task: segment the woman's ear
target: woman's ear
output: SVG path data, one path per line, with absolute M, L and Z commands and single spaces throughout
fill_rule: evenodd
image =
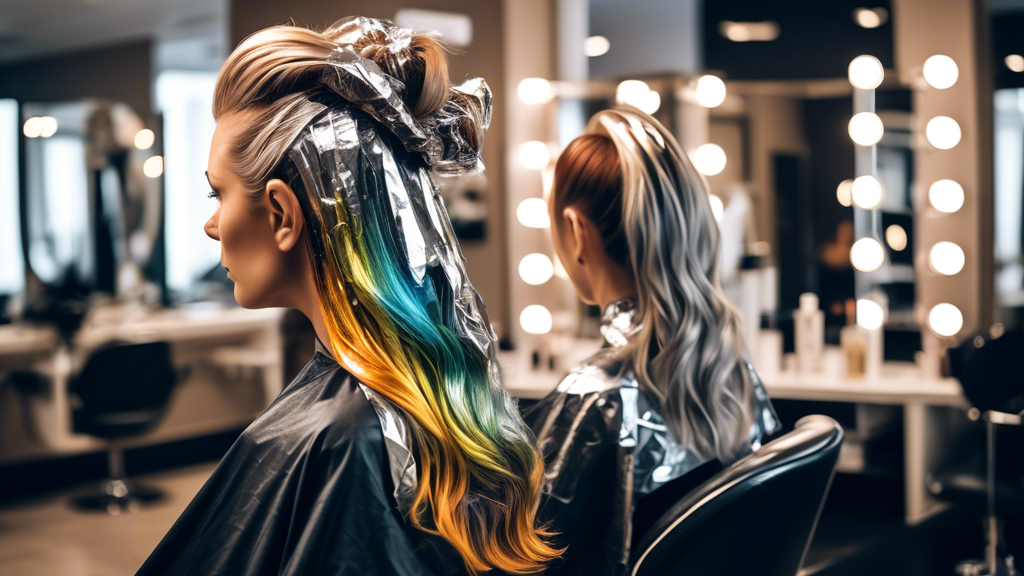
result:
M 562 212 L 568 226 L 568 235 L 571 240 L 570 244 L 567 248 L 568 255 L 578 263 L 583 265 L 586 250 L 585 247 L 585 235 L 586 235 L 584 219 L 581 214 L 571 207 L 566 207 Z
M 269 214 L 276 244 L 282 252 L 288 252 L 298 243 L 302 233 L 304 224 L 304 218 L 297 197 L 292 189 L 280 179 L 271 179 L 266 186 L 266 195 L 269 205 Z

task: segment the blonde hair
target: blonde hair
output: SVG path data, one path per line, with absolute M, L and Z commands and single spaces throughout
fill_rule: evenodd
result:
M 496 569 L 512 573 L 535 573 L 559 553 L 545 542 L 548 534 L 534 526 L 544 468 L 531 435 L 506 392 L 494 385 L 493 366 L 469 349 L 416 298 L 402 298 L 403 314 L 387 294 L 411 294 L 412 289 L 392 267 L 396 267 L 395 243 L 386 241 L 390 222 L 367 221 L 360 235 L 333 235 L 321 227 L 316 240 L 329 248 L 326 260 L 312 262 L 332 351 L 359 380 L 408 414 L 416 447 L 418 482 L 410 512 L 410 522 L 418 528 L 441 536 L 457 550 L 471 573 Z M 321 33 L 300 27 L 280 26 L 263 30 L 245 39 L 228 58 L 218 78 L 214 100 L 214 117 L 244 114 L 241 132 L 230 150 L 230 161 L 253 199 L 259 196 L 302 129 L 339 96 L 323 86 L 324 75 L 333 69 L 329 59 L 340 43 L 337 25 Z M 346 45 L 404 84 L 401 93 L 405 105 L 417 119 L 434 114 L 454 99 L 465 106 L 464 96 L 450 88 L 445 48 L 431 36 L 414 34 L 406 47 L 397 52 L 380 33 L 367 33 L 354 40 L 346 35 Z M 460 138 L 478 148 L 480 131 L 470 123 L 457 126 Z M 313 212 L 305 215 L 307 219 L 321 218 L 313 201 Z
M 589 123 L 587 133 L 571 142 L 556 162 L 553 199 L 555 215 L 571 204 L 581 210 L 597 227 L 609 257 L 636 279 L 640 332 L 620 351 L 645 392 L 659 404 L 660 411 L 677 443 L 727 463 L 749 448 L 749 431 L 754 418 L 751 407 L 752 381 L 745 364 L 740 317 L 720 288 L 718 277 L 719 231 L 711 210 L 707 184 L 667 129 L 650 116 L 632 107 L 601 111 Z

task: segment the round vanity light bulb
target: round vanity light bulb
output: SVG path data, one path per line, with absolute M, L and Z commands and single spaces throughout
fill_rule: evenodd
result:
M 152 147 L 155 142 L 155 135 L 153 131 L 149 129 L 143 129 L 138 132 L 135 137 L 134 140 L 135 147 L 140 150 L 146 150 Z
M 530 170 L 540 171 L 547 167 L 551 160 L 551 153 L 549 147 L 545 142 L 537 141 L 529 141 L 522 144 L 519 149 L 519 159 L 522 166 Z
M 520 99 L 524 104 L 530 105 L 543 104 L 552 100 L 556 96 L 556 91 L 553 85 L 547 79 L 533 77 L 535 78 L 526 78 L 520 81 L 517 87 L 517 92 Z
M 28 138 L 37 138 L 41 136 L 42 126 L 41 118 L 37 117 L 31 117 L 26 120 L 23 126 L 23 133 Z
M 840 204 L 845 207 L 851 206 L 853 202 L 852 197 L 852 186 L 855 180 L 847 179 L 841 182 L 837 187 L 837 199 Z
M 947 89 L 954 85 L 958 79 L 959 72 L 958 67 L 954 60 L 948 56 L 944 55 L 933 55 L 926 60 L 923 66 L 923 75 L 927 83 L 934 88 L 939 89 Z
M 516 213 L 518 221 L 523 225 L 529 228 L 543 229 L 550 227 L 550 219 L 547 204 L 543 199 L 534 197 L 525 199 L 518 205 Z
M 871 146 L 878 143 L 882 137 L 884 132 L 884 127 L 882 121 L 878 115 L 870 112 L 863 112 L 855 115 L 851 118 L 848 128 L 850 137 L 857 145 L 864 146 Z
M 930 249 L 929 260 L 931 266 L 934 271 L 940 274 L 950 276 L 957 274 L 964 268 L 965 262 L 965 254 L 962 248 L 953 242 L 943 241 L 937 243 Z
M 881 244 L 875 238 L 863 238 L 855 242 L 851 249 L 851 262 L 854 268 L 862 272 L 870 272 L 878 269 L 884 261 L 884 250 Z
M 963 314 L 955 305 L 948 303 L 942 303 L 933 307 L 930 312 L 928 318 L 929 327 L 939 336 L 950 337 L 954 336 L 963 328 Z
M 908 242 L 908 237 L 905 229 L 901 226 L 897 224 L 893 224 L 886 228 L 885 235 L 886 241 L 893 250 L 900 251 L 906 249 Z
M 539 253 L 533 253 L 525 256 L 520 262 L 518 269 L 521 279 L 526 283 L 532 285 L 541 285 L 548 281 L 554 273 L 554 267 L 552 261 L 547 255 Z
M 716 144 L 708 143 L 697 148 L 692 157 L 693 162 L 698 171 L 706 176 L 713 176 L 722 172 L 726 165 L 727 159 L 724 150 Z
M 660 108 L 661 100 L 660 94 L 657 91 L 651 90 L 632 104 L 647 114 L 652 115 Z
M 877 88 L 882 82 L 884 78 L 884 69 L 880 61 L 876 57 L 868 55 L 863 55 L 857 57 L 852 60 L 848 68 L 848 78 L 851 84 L 855 87 L 864 90 L 871 90 Z
M 164 173 L 164 160 L 162 156 L 154 156 L 149 158 L 144 162 L 143 169 L 145 176 L 152 178 L 158 178 Z
M 947 179 L 943 179 L 935 182 L 929 187 L 928 195 L 930 204 L 938 211 L 948 213 L 953 213 L 959 210 L 963 206 L 965 198 L 964 190 L 960 184 L 955 181 Z
M 545 306 L 535 304 L 527 306 L 523 309 L 520 315 L 520 324 L 524 331 L 530 334 L 539 335 L 550 332 L 553 322 L 552 316 L 549 310 Z
M 937 149 L 946 150 L 953 148 L 959 143 L 962 135 L 960 126 L 954 119 L 946 116 L 940 116 L 930 119 L 926 126 L 926 136 L 929 143 Z
M 883 308 L 878 302 L 867 298 L 861 298 L 856 301 L 856 323 L 863 328 L 867 330 L 877 330 L 883 326 L 885 314 Z
M 39 136 L 43 138 L 48 138 L 52 136 L 56 133 L 58 126 L 58 121 L 53 117 L 45 116 L 39 118 L 40 122 L 40 132 Z
M 626 104 L 635 105 L 651 91 L 649 85 L 642 81 L 636 80 L 625 80 L 618 85 L 616 91 L 616 102 L 619 104 Z
M 714 108 L 722 104 L 726 97 L 726 87 L 723 81 L 715 75 L 703 75 L 698 80 L 695 89 L 695 98 L 700 105 L 709 108 Z
M 587 37 L 584 43 L 584 52 L 589 57 L 598 57 L 607 53 L 610 49 L 610 42 L 606 37 L 598 35 Z
M 1004 60 L 1005 65 L 1013 72 L 1019 73 L 1024 71 L 1024 56 L 1017 54 L 1011 54 L 1006 56 Z
M 853 182 L 851 188 L 851 196 L 853 204 L 860 208 L 867 210 L 872 210 L 881 205 L 885 195 L 884 186 L 878 178 L 870 175 L 864 175 L 856 178 Z

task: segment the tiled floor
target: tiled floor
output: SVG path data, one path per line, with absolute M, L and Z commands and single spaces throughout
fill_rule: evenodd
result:
M 135 513 L 112 516 L 102 513 L 86 513 L 72 509 L 68 504 L 71 493 L 55 495 L 14 506 L 0 508 L 0 573 L 4 576 L 122 576 L 134 574 L 213 471 L 216 464 L 204 464 L 137 478 L 138 482 L 159 488 L 165 492 L 165 498 Z

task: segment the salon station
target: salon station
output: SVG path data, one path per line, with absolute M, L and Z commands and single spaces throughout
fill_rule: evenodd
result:
M 482 153 L 486 173 L 437 181 L 471 281 L 484 300 L 497 341 L 502 383 L 526 413 L 604 343 L 601 309 L 581 302 L 552 244 L 549 202 L 557 157 L 597 112 L 618 105 L 632 105 L 665 124 L 706 181 L 720 234 L 719 281 L 741 317 L 745 350 L 786 433 L 805 415 L 829 415 L 844 430 L 834 473 L 798 573 L 806 576 L 1021 574 L 1024 537 L 1024 136 L 1024 0 L 641 0 L 382 0 L 377 2 L 248 0 L 86 0 L 7 3 L 0 11 L 0 575 L 120 575 L 137 570 L 245 428 L 270 405 L 314 355 L 314 328 L 302 313 L 280 308 L 244 309 L 237 304 L 218 244 L 203 231 L 216 206 L 205 174 L 215 122 L 211 113 L 218 70 L 239 41 L 263 27 L 289 22 L 322 27 L 351 14 L 388 19 L 405 28 L 435 33 L 451 47 L 450 78 L 485 77 L 493 93 L 493 110 Z M 132 507 L 109 506 L 111 492 L 138 492 Z

